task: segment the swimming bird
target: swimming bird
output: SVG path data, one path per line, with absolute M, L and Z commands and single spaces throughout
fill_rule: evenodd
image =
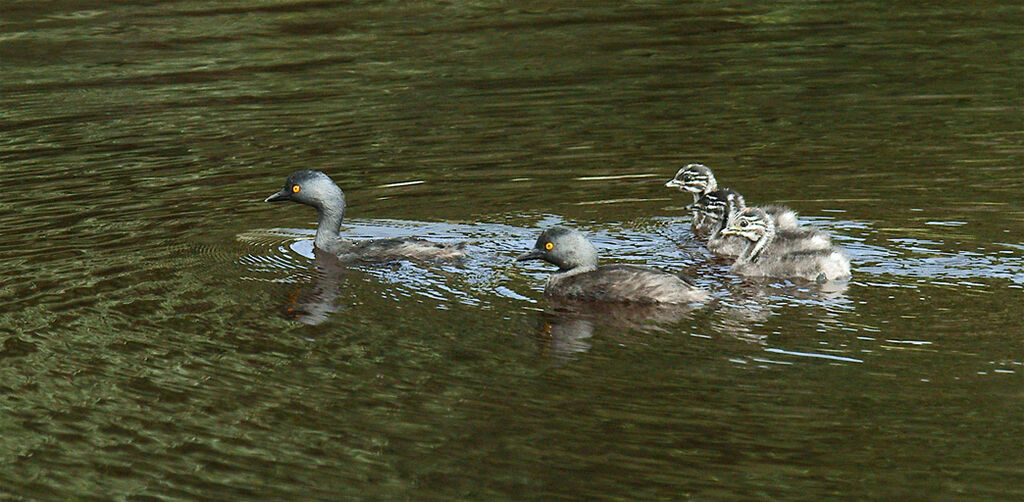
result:
M 710 169 L 702 164 L 688 164 L 678 170 L 674 178 L 665 183 L 666 187 L 674 188 L 692 193 L 694 205 L 706 194 L 717 189 L 717 183 Z M 708 222 L 704 220 L 705 214 L 692 208 L 691 232 L 698 238 L 707 238 L 713 230 L 709 231 Z
M 545 294 L 550 296 L 604 302 L 623 302 L 676 304 L 707 301 L 710 295 L 687 280 L 675 275 L 643 266 L 620 264 L 598 266 L 598 253 L 592 243 L 578 231 L 560 226 L 545 229 L 537 240 L 533 249 L 517 257 L 516 261 L 540 259 L 559 267 L 559 271 L 551 275 L 546 282 Z
M 741 236 L 723 232 L 746 207 L 742 195 L 732 189 L 721 189 L 706 194 L 696 203 L 689 206 L 702 214 L 703 227 L 700 232 L 708 234 L 706 246 L 716 256 L 727 258 L 736 258 L 748 247 L 749 241 Z M 776 241 L 777 251 L 782 253 L 828 249 L 832 247 L 832 240 L 826 233 L 806 227 L 776 229 Z
M 736 214 L 731 210 L 735 203 L 730 196 L 732 191 L 728 189 L 722 189 L 705 194 L 700 200 L 686 207 L 701 215 L 701 228 L 694 232 L 695 235 L 706 239 L 705 245 L 710 252 L 719 257 L 733 259 L 739 256 L 748 246 L 748 241 L 743 237 L 736 235 L 725 235 L 721 232 L 727 227 L 731 215 Z
M 701 164 L 688 164 L 678 171 L 673 179 L 666 183 L 666 187 L 675 187 L 691 193 L 696 203 L 705 195 L 718 189 L 718 183 L 711 170 L 708 166 Z M 799 223 L 797 213 L 788 207 L 773 204 L 761 206 L 775 221 L 776 227 L 782 229 L 795 228 L 799 227 Z M 694 211 L 694 227 L 698 227 L 698 218 L 703 218 Z M 702 221 L 700 225 L 706 225 Z
M 786 238 L 777 234 L 773 220 L 761 208 L 747 208 L 738 215 L 722 233 L 726 235 L 737 235 L 749 240 L 748 247 L 736 260 L 732 266 L 732 271 L 740 275 L 756 277 L 799 278 L 812 281 L 823 282 L 851 276 L 850 260 L 842 250 L 834 246 L 824 249 L 788 252 L 784 249 Z
M 674 188 L 691 193 L 696 203 L 704 194 L 717 189 L 717 183 L 709 167 L 705 165 L 693 163 L 695 164 L 689 164 L 679 169 L 673 179 L 669 180 L 664 186 Z
M 266 198 L 265 202 L 291 201 L 310 206 L 317 210 L 319 219 L 314 244 L 315 248 L 335 255 L 344 260 L 372 262 L 383 262 L 399 260 L 446 261 L 464 257 L 463 244 L 453 245 L 441 244 L 417 238 L 395 238 L 354 241 L 341 238 L 340 231 L 346 206 L 344 192 L 323 172 L 312 170 L 302 170 L 291 173 L 282 189 Z

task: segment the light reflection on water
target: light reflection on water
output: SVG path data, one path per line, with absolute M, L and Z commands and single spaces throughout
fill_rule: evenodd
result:
M 677 332 L 693 308 L 661 312 L 627 306 L 581 305 L 540 298 L 539 292 L 551 268 L 544 266 L 515 267 L 511 258 L 530 247 L 541 228 L 567 223 L 556 215 L 535 216 L 537 229 L 495 224 L 422 223 L 405 220 L 348 220 L 346 234 L 352 238 L 424 237 L 447 242 L 466 242 L 468 258 L 457 264 L 423 264 L 402 262 L 381 266 L 356 266 L 360 271 L 385 284 L 393 297 L 423 296 L 439 302 L 438 309 L 450 301 L 486 309 L 493 308 L 491 297 L 523 303 L 524 308 L 540 303 L 538 340 L 555 358 L 571 358 L 590 349 L 596 325 L 643 332 Z M 682 270 L 717 297 L 706 309 L 715 332 L 760 345 L 766 354 L 730 358 L 736 364 L 792 364 L 778 357 L 822 359 L 837 362 L 864 363 L 863 357 L 876 351 L 869 349 L 857 356 L 846 347 L 821 347 L 816 351 L 783 349 L 766 344 L 767 336 L 755 333 L 750 327 L 762 326 L 781 307 L 814 308 L 818 313 L 818 331 L 824 333 L 837 329 L 859 334 L 858 341 L 887 344 L 930 345 L 930 340 L 877 340 L 878 327 L 851 324 L 844 319 L 858 304 L 845 296 L 849 285 L 845 281 L 823 285 L 792 284 L 787 281 L 750 281 L 730 276 L 727 265 L 713 261 L 688 235 L 687 218 L 656 217 L 628 224 L 605 224 L 582 228 L 599 248 L 605 260 L 639 263 L 674 271 Z M 919 239 L 890 239 L 891 248 L 864 243 L 875 232 L 867 223 L 817 217 L 805 219 L 809 224 L 829 232 L 851 255 L 855 275 L 853 283 L 870 287 L 918 289 L 920 276 L 929 278 L 930 284 L 984 288 L 989 286 L 963 279 L 1002 277 L 1003 271 L 1016 269 L 1017 257 L 1006 260 L 980 253 L 944 253 L 934 248 L 942 242 Z M 259 246 L 260 250 L 239 260 L 255 274 L 251 279 L 292 282 L 306 285 L 300 295 L 306 303 L 292 301 L 285 314 L 307 324 L 318 324 L 345 307 L 336 274 L 323 275 L 324 261 L 313 258 L 312 229 L 279 229 L 244 233 L 238 239 Z M 927 252 L 946 256 L 918 258 Z M 941 279 L 959 279 L 954 285 Z M 694 331 L 690 336 L 708 336 Z
M 990 253 L 974 251 L 945 251 L 941 241 L 908 238 L 890 239 L 883 243 L 889 246 L 867 244 L 865 239 L 875 233 L 868 223 L 817 218 L 805 218 L 808 224 L 828 232 L 849 254 L 854 265 L 854 281 L 869 281 L 876 286 L 895 287 L 906 285 L 909 279 L 929 278 L 931 284 L 943 284 L 942 279 L 956 279 L 958 285 L 985 288 L 986 284 L 966 279 L 1007 279 L 1019 285 L 1024 279 L 1021 259 L 1009 253 Z M 511 258 L 531 246 L 542 228 L 568 223 L 554 215 L 538 217 L 537 228 L 522 228 L 509 225 L 424 223 L 394 220 L 348 222 L 347 235 L 353 239 L 419 236 L 443 242 L 466 242 L 469 250 L 467 259 L 456 269 L 471 282 L 483 286 L 499 286 L 496 281 L 511 273 L 533 277 L 540 285 L 550 269 L 545 265 L 513 265 Z M 600 250 L 603 263 L 620 262 L 642 264 L 684 273 L 713 291 L 717 286 L 710 280 L 729 281 L 726 264 L 714 262 L 688 232 L 687 218 L 658 217 L 625 224 L 606 223 L 594 228 L 581 227 Z M 279 229 L 274 231 L 252 232 L 239 236 L 242 241 L 272 236 L 279 240 L 259 243 L 264 246 L 276 247 L 271 254 L 244 256 L 240 262 L 272 267 L 294 262 L 295 255 L 309 259 L 313 257 L 312 242 L 313 230 Z M 395 277 L 397 284 L 416 280 L 415 276 Z M 485 296 L 493 292 L 483 288 L 477 294 Z M 466 296 L 463 300 L 473 302 L 473 298 Z M 429 288 L 430 283 L 416 283 Z M 516 294 L 512 298 L 525 298 Z
M 393 297 L 425 297 L 441 302 L 437 308 L 447 308 L 445 302 L 452 301 L 480 308 L 494 308 L 494 301 L 515 301 L 526 307 L 540 303 L 543 338 L 554 356 L 568 357 L 571 353 L 588 350 L 595 325 L 612 326 L 619 330 L 678 332 L 679 326 L 697 306 L 676 307 L 591 304 L 537 298 L 552 268 L 546 265 L 514 266 L 513 257 L 532 246 L 539 229 L 493 224 L 416 223 L 409 221 L 348 221 L 345 236 L 353 238 L 425 237 L 445 242 L 465 242 L 467 258 L 456 264 L 431 264 L 400 262 L 385 265 L 351 266 L 385 284 Z M 834 323 L 841 323 L 836 317 L 856 306 L 845 298 L 846 282 L 800 285 L 786 281 L 752 282 L 729 276 L 727 265 L 711 261 L 698 245 L 680 234 L 679 229 L 688 227 L 682 219 L 656 218 L 630 226 L 610 224 L 584 229 L 608 260 L 638 263 L 677 272 L 681 270 L 717 297 L 707 309 L 715 330 L 741 340 L 763 344 L 764 336 L 751 333 L 750 324 L 763 324 L 772 314 L 773 306 L 793 305 L 820 309 L 822 320 L 832 318 Z M 305 284 L 302 293 L 290 293 L 285 315 L 295 317 L 295 309 L 306 311 L 297 318 L 308 325 L 323 322 L 345 302 L 337 275 L 322 272 L 336 265 L 313 253 L 312 243 L 313 230 L 278 229 L 241 234 L 240 240 L 260 247 L 259 251 L 242 257 L 240 262 L 253 272 L 252 278 Z M 554 215 L 535 217 L 540 228 L 566 223 Z M 783 351 L 786 355 L 798 357 L 826 357 L 819 354 Z M 860 361 L 835 355 L 833 360 Z M 306 300 L 295 306 L 295 295 Z

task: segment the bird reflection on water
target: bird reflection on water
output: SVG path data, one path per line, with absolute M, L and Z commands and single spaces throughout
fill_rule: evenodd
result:
M 338 303 L 337 299 L 342 289 L 342 282 L 343 274 L 349 269 L 335 256 L 330 253 L 314 248 L 314 259 L 309 266 L 311 282 L 294 291 L 288 295 L 289 300 L 282 308 L 284 317 L 309 325 L 318 325 L 329 319 L 331 315 L 343 309 Z
M 570 360 L 592 348 L 595 331 L 604 328 L 600 336 L 609 337 L 616 343 L 631 345 L 646 343 L 644 335 L 657 334 L 679 336 L 702 335 L 692 331 L 692 327 L 681 324 L 698 310 L 706 310 L 711 332 L 725 334 L 732 339 L 763 350 L 769 340 L 753 328 L 766 322 L 774 313 L 773 306 L 779 302 L 771 298 L 781 294 L 792 301 L 821 308 L 824 318 L 835 316 L 835 308 L 843 305 L 848 284 L 844 282 L 797 285 L 785 282 L 745 279 L 725 285 L 730 294 L 717 298 L 703 307 L 697 304 L 651 304 L 578 301 L 548 296 L 548 309 L 538 311 L 534 338 L 543 353 L 559 360 Z
M 589 340 L 594 334 L 595 326 L 608 326 L 617 328 L 621 343 L 640 343 L 639 339 L 631 338 L 646 333 L 670 331 L 665 327 L 679 322 L 701 306 L 696 304 L 613 303 L 607 302 L 581 301 L 549 296 L 549 309 L 540 313 L 536 333 L 536 339 L 543 351 L 557 358 L 571 359 L 574 354 L 585 352 L 592 348 Z

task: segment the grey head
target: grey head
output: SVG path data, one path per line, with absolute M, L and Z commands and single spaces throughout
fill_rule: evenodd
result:
M 666 183 L 666 187 L 674 187 L 694 194 L 695 202 L 701 196 L 717 189 L 717 182 L 708 166 L 701 164 L 690 164 L 685 166 L 678 171 L 673 179 Z
M 566 227 L 556 226 L 544 231 L 537 240 L 533 249 L 517 257 L 515 261 L 538 260 L 543 260 L 559 267 L 560 271 L 567 271 L 580 268 L 587 269 L 593 269 L 597 267 L 598 260 L 597 251 L 593 245 L 582 233 Z
M 281 190 L 267 197 L 264 202 L 271 202 L 290 201 L 311 206 L 317 210 L 319 219 L 314 245 L 320 249 L 328 251 L 336 251 L 339 245 L 337 241 L 346 206 L 344 194 L 340 188 L 325 174 L 319 171 L 309 170 L 301 170 L 293 173 L 288 177 L 284 186 Z
M 308 205 L 322 211 L 344 212 L 345 206 L 345 197 L 341 189 L 323 172 L 312 170 L 302 170 L 292 173 L 287 179 L 285 185 L 279 192 L 273 194 L 266 198 L 264 202 L 290 201 Z

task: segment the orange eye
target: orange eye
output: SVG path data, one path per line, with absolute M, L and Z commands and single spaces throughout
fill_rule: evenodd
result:
M 549 242 L 544 245 L 545 249 L 550 251 L 551 250 L 553 249 L 554 245 L 552 242 Z
M 299 185 L 293 185 L 291 189 L 293 193 L 297 193 L 300 192 L 301 189 Z

